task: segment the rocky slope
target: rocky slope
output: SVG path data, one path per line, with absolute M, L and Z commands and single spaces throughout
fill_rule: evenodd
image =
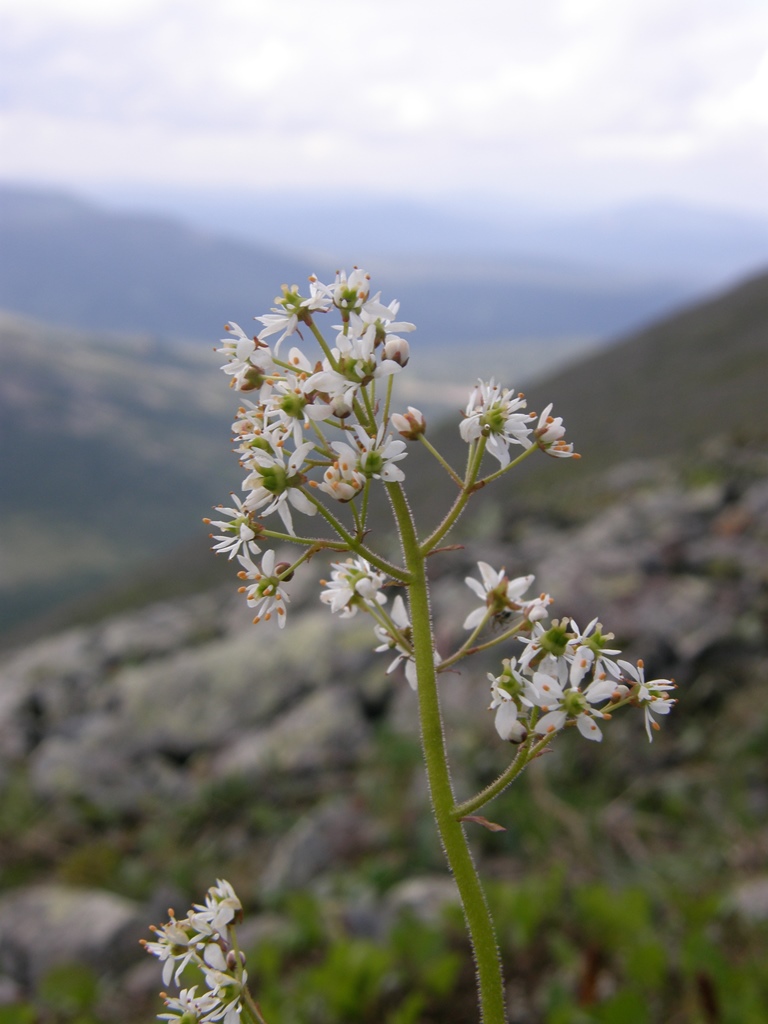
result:
M 413 744 L 417 727 L 415 698 L 399 671 L 387 677 L 387 654 L 372 654 L 373 638 L 361 617 L 343 623 L 317 602 L 315 582 L 307 577 L 293 581 L 287 629 L 255 628 L 234 587 L 158 605 L 46 638 L 5 657 L 0 670 L 0 797 L 6 809 L 0 835 L 0 920 L 5 937 L 0 958 L 0 1001 L 33 997 L 57 962 L 83 961 L 139 1008 L 160 983 L 134 944 L 150 920 L 159 921 L 170 898 L 182 903 L 227 870 L 254 911 L 254 939 L 273 924 L 269 901 L 307 886 L 320 893 L 338 875 L 389 878 L 389 883 L 345 897 L 345 915 L 363 935 L 381 938 L 401 901 L 410 898 L 420 912 L 440 898 L 443 882 L 426 880 L 407 898 L 398 882 L 410 873 L 440 872 L 440 857 L 424 812 L 425 795 Z M 756 826 L 731 838 L 733 775 L 725 770 L 713 782 L 710 765 L 723 754 L 748 773 L 744 798 L 757 816 L 768 806 L 766 763 L 749 755 L 765 734 L 765 716 L 753 714 L 755 696 L 768 681 L 768 461 L 761 450 L 715 447 L 695 479 L 684 481 L 664 462 L 631 463 L 601 480 L 617 499 L 593 520 L 565 530 L 543 520 L 530 522 L 509 541 L 487 540 L 438 558 L 432 566 L 438 643 L 447 649 L 473 599 L 462 581 L 480 557 L 515 573 L 535 569 L 538 585 L 557 596 L 553 614 L 572 614 L 582 625 L 599 612 L 626 652 L 645 656 L 649 672 L 678 679 L 680 704 L 651 748 L 639 719 L 620 722 L 603 751 L 563 736 L 548 772 L 591 772 L 610 762 L 612 780 L 595 783 L 613 810 L 599 819 L 601 834 L 621 848 L 638 844 L 648 815 L 656 822 L 653 848 L 667 849 L 664 808 L 637 810 L 674 777 L 690 799 L 706 779 L 706 827 L 721 821 L 711 843 L 731 872 L 728 889 L 746 874 L 761 881 L 757 851 L 768 836 Z M 445 716 L 460 792 L 483 782 L 505 760 L 488 712 L 487 664 L 477 661 L 444 681 Z M 478 853 L 492 873 L 515 877 L 527 867 L 526 845 L 516 824 L 513 839 L 480 841 Z M 569 818 L 555 800 L 555 819 Z

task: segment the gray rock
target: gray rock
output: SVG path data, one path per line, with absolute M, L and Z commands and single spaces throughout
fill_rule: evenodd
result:
M 370 728 L 364 720 L 353 690 L 345 686 L 331 685 L 314 693 L 274 722 L 269 727 L 244 733 L 211 762 L 211 774 L 214 779 L 241 776 L 257 781 L 271 775 L 296 775 L 306 779 L 311 791 L 322 790 L 322 781 L 316 774 L 350 767 L 359 762 L 365 751 L 370 734 Z
M 138 905 L 120 896 L 99 890 L 76 889 L 50 884 L 21 888 L 4 895 L 0 901 L 0 932 L 4 936 L 0 948 L 0 971 L 11 978 L 25 990 L 32 991 L 53 967 L 71 963 L 86 963 L 96 972 L 116 971 L 136 960 L 137 942 L 147 932 Z
M 762 922 L 768 920 L 768 877 L 760 877 L 742 883 L 733 890 L 725 900 L 725 906 L 746 920 L 752 922 Z
M 269 894 L 303 887 L 336 863 L 348 861 L 362 852 L 373 840 L 372 823 L 363 817 L 360 807 L 352 800 L 342 797 L 329 800 L 305 815 L 277 842 L 260 880 L 260 891 Z
M 438 923 L 447 908 L 459 905 L 460 901 L 455 884 L 448 875 L 433 875 L 409 879 L 393 887 L 387 894 L 386 901 L 387 909 L 393 918 L 403 914 L 411 915 L 421 922 L 431 924 Z

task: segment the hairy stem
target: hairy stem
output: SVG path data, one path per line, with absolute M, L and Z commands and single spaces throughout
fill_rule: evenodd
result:
M 419 547 L 414 525 L 403 491 L 398 484 L 390 483 L 387 488 L 398 525 L 406 565 L 412 577 L 408 586 L 422 743 L 433 811 L 444 850 L 460 895 L 471 941 L 477 971 L 479 1004 L 482 1024 L 505 1024 L 504 988 L 499 955 L 492 919 L 471 855 L 463 827 L 454 817 L 454 802 L 438 695 L 425 558 Z

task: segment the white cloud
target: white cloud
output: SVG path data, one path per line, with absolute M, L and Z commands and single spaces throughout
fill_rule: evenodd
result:
M 401 191 L 483 187 L 539 195 L 582 189 L 585 199 L 633 189 L 708 193 L 712 200 L 740 193 L 743 203 L 768 204 L 757 170 L 768 171 L 764 131 L 768 106 L 768 7 L 759 0 L 646 0 L 480 0 L 429 4 L 406 0 L 324 0 L 221 0 L 215 5 L 184 0 L 0 0 L 2 62 L 0 107 L 5 176 L 67 181 L 131 179 L 271 186 L 287 183 L 339 184 L 350 174 L 357 185 Z

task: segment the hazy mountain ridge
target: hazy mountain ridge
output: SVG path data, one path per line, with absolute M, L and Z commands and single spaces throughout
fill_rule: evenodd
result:
M 299 252 L 330 255 L 343 263 L 352 252 L 357 260 L 375 261 L 412 254 L 422 265 L 447 253 L 461 253 L 470 259 L 550 271 L 559 267 L 572 275 L 576 269 L 599 276 L 682 281 L 697 284 L 699 288 L 732 282 L 768 262 L 768 220 L 742 211 L 691 205 L 660 199 L 609 207 L 577 210 L 537 208 L 521 201 L 489 199 L 477 194 L 410 200 L 393 197 L 325 193 L 322 204 L 301 195 L 282 193 L 258 193 L 241 190 L 225 193 L 211 189 L 134 189 L 104 191 L 104 200 L 122 208 L 170 210 L 188 222 L 267 246 L 277 245 Z
M 304 285 L 310 272 L 330 281 L 338 265 L 362 262 L 363 252 L 358 250 L 319 256 L 289 255 L 286 248 L 268 248 L 157 214 L 119 212 L 101 208 L 74 196 L 0 186 L 0 249 L 7 254 L 0 277 L 0 307 L 65 326 L 89 330 L 128 331 L 197 339 L 217 336 L 227 319 L 246 324 L 270 308 L 281 283 Z M 408 243 L 404 240 L 402 250 L 387 257 L 382 274 L 369 265 L 385 301 L 397 296 L 408 318 L 419 325 L 421 343 L 430 346 L 446 341 L 478 342 L 508 338 L 608 337 L 654 318 L 701 290 L 701 285 L 663 277 L 626 274 L 620 267 L 595 273 L 570 260 L 479 257 L 476 251 L 463 253 L 460 243 L 442 249 L 437 260 L 417 257 L 418 269 L 407 259 Z M 376 220 L 374 216 L 366 254 L 376 247 Z M 295 235 L 297 254 L 306 248 Z

